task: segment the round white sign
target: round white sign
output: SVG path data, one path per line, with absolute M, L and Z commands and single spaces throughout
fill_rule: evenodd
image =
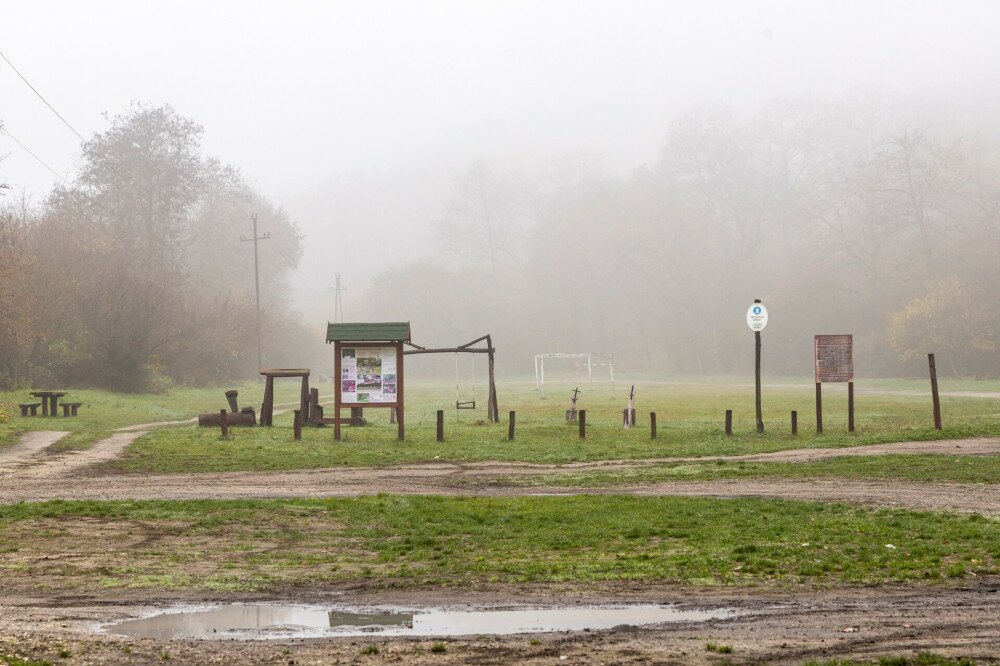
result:
M 768 318 L 768 314 L 766 309 L 762 303 L 753 303 L 747 311 L 747 323 L 750 329 L 756 332 L 763 330 L 767 324 Z

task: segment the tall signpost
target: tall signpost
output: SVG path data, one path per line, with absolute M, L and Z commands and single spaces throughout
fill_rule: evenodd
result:
M 768 313 L 760 299 L 755 299 L 747 312 L 747 324 L 754 333 L 755 337 L 755 393 L 756 427 L 758 433 L 764 433 L 764 424 L 762 416 L 761 375 L 761 332 L 766 326 L 768 319 Z

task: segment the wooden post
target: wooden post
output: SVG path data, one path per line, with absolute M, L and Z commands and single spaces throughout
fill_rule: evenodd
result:
M 848 432 L 855 432 L 855 420 L 854 397 L 854 384 L 851 380 L 848 384 Z
M 623 408 L 623 427 L 628 428 L 630 424 L 629 423 L 629 411 L 626 407 L 624 410 Z
M 725 433 L 728 437 L 732 435 L 732 418 L 733 414 L 732 410 L 726 410 L 725 417 Z
M 235 413 L 239 412 L 238 401 L 237 403 L 238 394 L 238 390 L 227 390 L 225 393 L 231 411 Z
M 798 415 L 796 410 L 791 410 L 791 432 L 793 436 L 797 436 L 798 432 Z
M 488 409 L 488 422 L 498 423 L 499 419 L 499 414 L 495 382 L 495 356 L 491 336 L 487 334 L 486 341 L 488 352 L 489 388 Z
M 270 375 L 266 375 L 264 396 L 261 410 L 260 421 L 260 426 L 271 426 L 273 417 L 273 395 L 274 377 Z
M 656 412 L 650 412 L 650 419 L 651 439 L 657 439 L 657 427 Z
M 350 422 L 352 426 L 357 427 L 363 426 L 365 424 L 363 414 L 363 407 L 351 407 L 351 417 Z
M 440 442 L 444 442 L 444 410 L 437 410 L 436 415 L 436 441 Z
M 942 422 L 939 395 L 935 359 L 935 355 L 929 352 L 928 356 L 931 385 L 933 408 L 934 427 L 938 430 L 942 430 Z
M 579 437 L 582 439 L 586 439 L 586 410 L 580 410 L 578 414 Z
M 516 416 L 515 411 L 509 411 L 508 436 L 508 441 L 513 441 L 515 436 L 515 424 Z
M 334 441 L 341 441 L 341 426 L 340 421 L 342 386 L 342 359 L 341 361 L 342 347 L 340 341 L 335 341 L 334 348 L 334 407 L 333 411 L 334 427 Z
M 755 331 L 755 398 L 756 428 L 758 433 L 764 433 L 764 424 L 762 416 L 761 365 L 761 331 Z
M 319 388 L 310 388 L 310 397 L 309 418 L 306 420 L 314 420 L 319 418 Z
M 405 417 L 404 396 L 404 365 L 403 342 L 396 343 L 397 356 L 397 401 L 399 406 L 396 410 L 397 424 L 397 437 L 399 441 L 403 441 L 405 437 L 405 426 L 404 421 Z
M 293 424 L 293 436 L 294 440 L 301 440 L 302 428 L 302 410 L 293 410 L 294 419 Z
M 815 386 L 816 396 L 816 428 L 817 434 L 822 434 L 823 432 L 822 400 L 822 385 L 820 382 L 816 382 Z
M 302 377 L 302 382 L 300 394 L 300 408 L 302 420 L 308 420 L 311 414 L 310 407 L 311 401 L 310 394 L 309 375 L 307 374 Z
M 390 412 L 389 423 L 391 424 L 395 424 L 396 422 L 396 408 L 390 408 Z
M 225 409 L 221 409 L 220 412 L 220 421 L 221 435 L 223 439 L 228 439 L 228 422 L 227 413 Z

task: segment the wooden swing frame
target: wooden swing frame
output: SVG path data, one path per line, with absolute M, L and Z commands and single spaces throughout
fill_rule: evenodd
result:
M 403 350 L 402 355 L 423 354 L 435 354 L 452 353 L 457 355 L 461 353 L 484 354 L 488 355 L 488 382 L 489 386 L 487 408 L 487 421 L 493 423 L 499 422 L 499 418 L 495 380 L 495 351 L 490 334 L 486 334 L 467 343 L 456 347 L 442 348 L 427 348 L 405 340 L 403 344 L 412 348 Z M 461 406 L 469 404 L 456 400 L 456 409 L 476 409 L 474 400 L 471 407 Z M 485 347 L 478 345 L 485 342 Z

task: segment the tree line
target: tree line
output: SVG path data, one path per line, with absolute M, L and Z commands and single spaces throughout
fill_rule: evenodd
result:
M 624 369 L 657 371 L 677 375 L 746 373 L 752 366 L 752 341 L 743 316 L 753 298 L 762 298 L 772 314 L 764 335 L 766 369 L 773 373 L 811 375 L 813 334 L 854 333 L 858 373 L 899 377 L 925 372 L 926 352 L 936 352 L 940 369 L 955 376 L 1000 377 L 1000 156 L 995 133 L 969 132 L 932 120 L 916 105 L 865 94 L 834 100 L 780 99 L 749 113 L 722 106 L 700 106 L 668 121 L 658 159 L 625 177 L 609 176 L 595 156 L 571 155 L 531 171 L 478 161 L 458 176 L 437 226 L 437 243 L 432 256 L 384 271 L 370 288 L 366 317 L 408 317 L 425 338 L 451 341 L 492 330 L 506 372 L 530 373 L 533 353 L 560 351 L 611 351 Z
M 264 331 L 276 344 L 308 335 L 287 304 L 288 278 L 302 251 L 302 237 L 286 212 L 255 190 L 238 169 L 204 155 L 201 147 L 202 127 L 166 106 L 133 105 L 82 146 L 79 169 L 72 181 L 59 185 L 38 205 L 6 196 L 0 211 L 0 387 L 89 385 L 123 391 L 159 390 L 175 382 L 203 384 L 248 377 L 257 369 L 252 247 L 237 240 L 249 232 L 250 214 L 258 214 L 261 229 L 272 232 L 260 276 L 265 285 Z

